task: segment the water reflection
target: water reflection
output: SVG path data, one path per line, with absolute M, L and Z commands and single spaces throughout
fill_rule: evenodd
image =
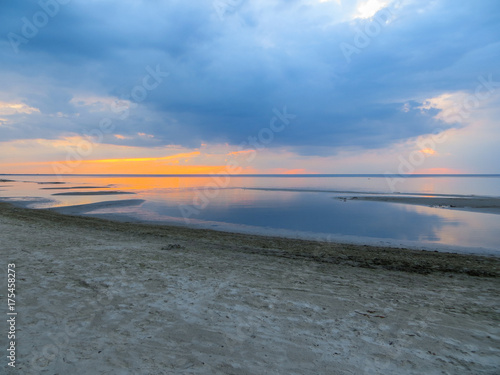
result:
M 121 201 L 129 199 L 144 199 L 144 204 L 127 207 L 109 207 L 90 211 L 93 215 L 118 214 L 158 222 L 184 222 L 179 205 L 193 206 L 193 202 L 199 202 L 203 195 L 211 197 L 192 219 L 197 221 L 218 223 L 227 227 L 237 225 L 267 228 L 271 232 L 281 230 L 383 239 L 499 249 L 500 215 L 470 212 L 394 203 L 361 201 L 343 201 L 335 198 L 342 197 L 343 193 L 334 193 L 330 191 L 356 191 L 388 193 L 386 178 L 295 178 L 231 177 L 223 189 L 205 188 L 214 185 L 214 179 L 210 177 L 93 177 L 71 176 L 65 177 L 63 185 L 46 185 L 39 182 L 56 182 L 47 177 L 26 176 L 18 179 L 29 182 L 2 182 L 0 196 L 19 199 L 23 197 L 38 197 L 45 200 L 33 205 L 37 208 L 90 204 L 105 201 Z M 497 196 L 500 191 L 500 178 L 408 178 L 401 185 L 402 191 L 429 195 L 454 193 Z M 63 191 L 84 192 L 102 190 L 107 188 L 135 193 L 127 196 L 55 196 L 51 194 Z M 249 188 L 261 188 L 314 190 L 327 190 L 331 192 L 318 192 L 271 190 L 254 190 Z

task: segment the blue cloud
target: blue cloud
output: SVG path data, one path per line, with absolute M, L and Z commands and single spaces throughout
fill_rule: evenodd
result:
M 196 147 L 202 142 L 227 142 L 238 145 L 270 124 L 274 108 L 282 109 L 284 105 L 297 117 L 285 131 L 276 136 L 271 147 L 287 146 L 303 154 L 334 152 L 344 146 L 376 148 L 450 126 L 434 119 L 435 112 L 422 112 L 417 108 L 424 99 L 457 90 L 474 91 L 478 74 L 491 74 L 499 78 L 500 6 L 495 0 L 485 0 L 477 3 L 442 0 L 429 3 L 402 1 L 399 7 L 392 5 L 373 19 L 347 19 L 346 14 L 354 11 L 356 3 L 343 1 L 343 10 L 334 2 L 320 4 L 307 0 L 258 2 L 240 1 L 237 7 L 226 9 L 221 20 L 213 2 L 145 1 L 71 2 L 60 6 L 59 12 L 15 53 L 8 39 L 9 32 L 22 36 L 22 17 L 32 20 L 41 7 L 35 2 L 11 1 L 2 2 L 1 11 L 7 21 L 0 26 L 2 61 L 0 75 L 8 87 L 16 87 L 21 76 L 26 88 L 17 93 L 27 104 L 41 109 L 41 115 L 7 130 L 0 127 L 0 138 L 7 139 L 46 136 L 54 137 L 91 128 L 104 114 L 96 114 L 73 106 L 71 98 L 83 92 L 104 96 L 128 97 L 135 86 L 140 85 L 148 66 L 160 65 L 162 70 L 171 74 L 125 119 L 116 123 L 121 135 L 134 135 L 141 132 L 155 135 L 154 145 L 175 144 Z M 81 115 L 54 125 L 47 116 L 59 112 L 70 114 L 78 111 Z M 347 58 L 341 46 L 347 44 L 355 49 Z M 131 137 L 130 145 L 144 145 L 144 140 Z M 409 111 L 402 110 L 405 103 L 413 103 Z M 356 43 L 361 33 L 365 34 L 363 43 Z

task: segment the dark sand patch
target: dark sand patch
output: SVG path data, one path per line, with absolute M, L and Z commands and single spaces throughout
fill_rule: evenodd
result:
M 105 186 L 79 186 L 75 187 L 58 187 L 44 188 L 40 188 L 40 190 L 64 190 L 83 189 L 109 189 L 109 187 Z
M 95 192 L 75 192 L 55 193 L 51 195 L 56 196 L 86 196 L 105 195 L 130 195 L 137 194 L 133 192 L 113 191 L 97 191 Z

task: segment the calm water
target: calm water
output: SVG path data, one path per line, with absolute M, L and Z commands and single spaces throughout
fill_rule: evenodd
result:
M 500 215 L 380 202 L 344 201 L 340 198 L 359 194 L 353 193 L 389 193 L 470 195 L 500 197 L 500 176 L 490 177 L 459 177 L 439 176 L 403 178 L 389 181 L 386 177 L 220 177 L 218 181 L 212 177 L 76 176 L 65 176 L 63 180 L 48 176 L 0 176 L 17 181 L 0 183 L 0 198 L 21 201 L 33 208 L 42 208 L 92 204 L 104 201 L 121 202 L 136 200 L 127 205 L 87 208 L 86 214 L 97 216 L 119 215 L 121 219 L 174 223 L 245 232 L 273 234 L 353 242 L 400 244 L 404 246 L 411 245 L 462 246 L 488 249 L 500 252 Z M 53 195 L 59 193 L 103 191 L 107 190 L 130 192 L 134 195 L 85 195 L 81 196 Z M 72 187 L 92 187 L 89 189 L 63 189 Z M 60 181 L 65 184 L 40 184 Z

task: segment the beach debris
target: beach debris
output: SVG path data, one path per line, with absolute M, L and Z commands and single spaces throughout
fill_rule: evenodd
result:
M 99 288 L 95 285 L 93 285 L 82 279 L 75 279 L 75 280 L 77 284 L 78 285 L 85 288 L 91 289 L 95 291 L 99 290 L 97 289 Z
M 354 311 L 355 313 L 368 317 L 372 317 L 383 318 L 383 319 L 387 317 L 380 315 L 370 315 L 376 312 L 375 311 L 369 310 L 367 310 L 367 313 L 357 312 L 359 311 Z
M 185 249 L 183 248 L 185 247 L 179 244 L 169 244 L 166 246 L 164 246 L 160 249 L 165 250 L 181 249 Z

